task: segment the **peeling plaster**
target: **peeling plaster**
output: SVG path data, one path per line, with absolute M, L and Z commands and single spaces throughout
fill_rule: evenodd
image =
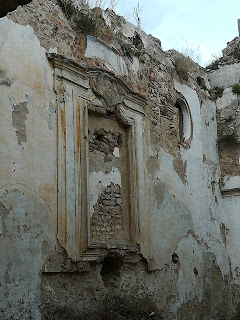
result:
M 104 44 L 99 41 L 93 37 L 88 35 L 87 40 L 87 47 L 85 53 L 85 57 L 89 58 L 93 58 L 97 59 L 104 64 L 105 64 L 108 69 L 122 76 L 127 74 L 127 68 L 125 62 L 122 57 L 121 57 L 116 53 L 109 48 Z
M 27 119 L 27 115 L 29 112 L 27 106 L 27 102 L 23 102 L 14 106 L 12 113 L 12 124 L 13 126 L 16 130 L 16 134 L 18 141 L 18 145 L 21 145 L 22 147 L 22 144 L 27 142 L 26 128 L 26 124 L 25 123 Z
M 152 252 L 152 261 L 154 258 L 154 261 L 150 262 L 150 267 L 154 263 L 154 268 L 161 269 L 165 264 L 169 264 L 172 259 L 172 255 L 176 248 L 178 241 L 187 234 L 188 230 L 193 230 L 193 223 L 190 210 L 180 201 L 176 199 L 174 195 L 170 193 L 167 187 L 167 184 L 159 180 L 157 180 L 149 186 L 150 196 L 150 200 L 149 209 L 152 213 L 149 233 L 151 235 L 148 239 L 151 249 L 149 248 Z M 161 240 L 159 243 L 159 239 L 157 235 L 161 235 Z M 178 222 L 181 221 L 181 224 Z
M 7 230 L 8 232 L 6 225 L 6 219 L 10 211 L 10 209 L 7 209 L 4 204 L 0 202 L 0 215 L 2 227 L 0 233 L 0 235 L 5 236 L 7 235 Z
M 5 70 L 1 70 L 0 68 L 0 86 L 3 85 L 8 86 L 6 87 L 10 87 L 11 85 L 11 80 L 6 77 L 6 72 Z
M 33 318 L 37 320 L 41 318 L 39 309 L 40 301 L 40 284 L 39 271 L 42 267 L 48 253 L 54 245 L 55 238 L 52 232 L 52 227 L 50 223 L 51 212 L 45 202 L 35 193 L 21 185 L 17 184 L 13 186 L 7 185 L 0 190 L 0 212 L 2 221 L 4 221 L 4 232 L 0 234 L 1 243 L 0 252 L 1 259 L 0 276 L 1 281 L 0 302 L 0 319 L 22 319 Z M 42 221 L 45 221 L 43 229 Z M 46 250 L 46 243 L 48 249 Z M 6 294 L 8 297 L 6 301 Z
M 177 157 L 175 157 L 173 161 L 173 165 L 175 170 L 184 184 L 188 183 L 187 182 L 186 175 L 186 169 L 187 163 L 186 159 L 184 162 L 181 158 Z
M 71 311 L 78 307 L 85 312 L 88 306 L 92 307 L 92 298 L 100 305 L 104 305 L 104 295 L 116 293 L 129 299 L 131 290 L 143 302 L 146 295 L 162 308 L 164 319 L 185 319 L 184 314 L 197 318 L 205 313 L 201 309 L 203 300 L 209 302 L 206 319 L 217 305 L 229 287 L 225 277 L 230 275 L 228 248 L 233 262 L 235 282 L 239 284 L 239 222 L 239 201 L 231 198 L 223 200 L 226 209 L 221 208 L 222 200 L 218 184 L 219 176 L 216 142 L 216 128 L 215 103 L 205 100 L 200 104 L 196 91 L 184 84 L 176 83 L 174 89 L 167 65 L 174 72 L 171 58 L 163 57 L 158 66 L 158 78 L 154 72 L 146 83 L 150 90 L 154 81 L 158 87 L 155 98 L 150 94 L 143 126 L 139 123 L 135 129 L 137 152 L 143 169 L 135 179 L 140 181 L 141 189 L 139 199 L 130 193 L 132 204 L 135 200 L 137 209 L 142 208 L 137 227 L 141 252 L 148 262 L 141 255 L 128 253 L 122 259 L 123 251 L 107 249 L 103 252 L 121 261 L 117 277 L 103 281 L 102 272 L 105 261 L 91 263 L 69 261 L 67 254 L 58 249 L 55 241 L 57 221 L 56 214 L 57 177 L 56 166 L 57 152 L 55 95 L 53 91 L 53 70 L 45 56 L 46 51 L 42 48 L 31 27 L 24 27 L 5 19 L 0 24 L 4 34 L 0 34 L 0 43 L 4 45 L 0 54 L 1 63 L 8 65 L 1 90 L 9 95 L 3 99 L 4 117 L 2 132 L 7 133 L 13 122 L 19 146 L 27 142 L 24 152 L 21 148 L 9 149 L 9 143 L 16 139 L 13 129 L 10 137 L 5 134 L 2 149 L 7 156 L 2 171 L 3 181 L 13 180 L 13 186 L 4 188 L 0 206 L 2 264 L 0 271 L 3 287 L 0 308 L 6 318 L 29 317 L 40 320 L 40 275 L 50 255 L 54 261 L 58 257 L 61 261 L 53 274 L 46 268 L 42 274 L 43 301 L 48 301 L 50 308 Z M 105 189 L 111 184 L 125 188 L 124 174 L 121 169 L 119 156 L 125 157 L 125 149 L 133 147 L 129 146 L 111 148 L 111 162 L 105 162 L 95 149 L 89 164 L 90 213 L 93 214 L 97 201 L 108 200 L 112 208 L 112 199 L 103 199 L 102 192 L 111 198 Z M 163 116 L 157 106 L 165 101 L 165 95 L 174 98 L 175 89 L 183 94 L 188 102 L 193 120 L 193 137 L 189 150 L 172 143 L 167 131 L 161 130 Z M 127 75 L 129 80 L 136 79 L 132 72 L 143 71 L 145 66 L 134 56 L 132 64 L 124 57 L 120 57 L 113 49 L 94 39 L 88 39 L 89 63 L 98 58 L 116 74 Z M 99 81 L 89 89 L 100 93 L 107 104 L 111 104 L 113 110 L 123 97 L 114 95 L 118 90 L 109 77 L 109 81 Z M 160 42 L 138 30 L 146 49 L 150 46 L 156 60 L 162 51 Z M 51 11 L 40 2 L 33 2 L 34 13 L 38 13 L 39 3 L 51 18 Z M 124 33 L 132 37 L 137 28 L 127 24 Z M 170 142 L 169 152 L 163 149 L 161 135 Z M 67 52 L 64 41 L 59 41 L 58 53 Z M 55 14 L 65 21 L 66 33 L 68 26 L 62 13 L 56 10 Z M 23 64 L 14 63 L 17 54 L 22 57 Z M 223 226 L 224 210 L 228 213 L 228 221 Z M 1 304 L 8 295 L 8 307 Z M 155 122 L 156 126 L 151 126 L 151 113 Z M 22 18 L 31 16 L 27 9 Z M 149 138 L 155 129 L 154 142 Z M 51 42 L 51 38 L 42 40 L 42 43 Z M 214 193 L 210 190 L 212 180 L 217 182 L 212 184 Z M 143 58 L 150 59 L 146 51 Z M 25 91 L 31 99 L 24 98 Z M 75 197 L 70 202 L 74 206 Z M 18 50 L 11 50 L 14 45 Z
M 196 297 L 200 303 L 202 299 L 203 291 L 203 281 L 202 277 L 197 277 L 197 274 L 202 274 L 203 264 L 203 255 L 206 248 L 201 242 L 194 238 L 192 234 L 188 233 L 187 235 L 180 239 L 177 245 L 176 252 L 179 257 L 179 262 L 180 266 L 179 271 L 177 284 L 177 288 L 179 296 L 181 297 L 179 302 L 174 306 L 176 307 L 179 303 L 179 306 Z

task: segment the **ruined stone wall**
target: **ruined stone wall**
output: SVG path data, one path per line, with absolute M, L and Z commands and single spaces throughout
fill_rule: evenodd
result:
M 218 143 L 219 155 L 223 184 L 228 180 L 233 178 L 235 176 L 239 176 L 239 153 L 240 149 L 239 114 L 239 95 L 238 91 L 239 81 L 239 63 L 235 63 L 233 64 L 227 65 L 220 67 L 215 71 L 210 71 L 209 76 L 210 82 L 213 88 L 218 89 L 219 93 L 215 98 L 216 102 L 218 121 Z
M 20 319 L 142 319 L 232 319 L 236 313 L 234 295 L 237 291 L 232 281 L 227 243 L 226 210 L 219 187 L 220 175 L 217 145 L 217 124 L 215 102 L 209 99 L 210 86 L 206 75 L 200 67 L 175 51 L 163 52 L 160 41 L 145 33 L 109 11 L 90 10 L 83 6 L 79 13 L 73 5 L 60 2 L 35 0 L 30 5 L 20 8 L 0 21 L 0 53 L 1 127 L 1 154 L 5 155 L 1 169 L 1 261 L 1 317 Z M 180 110 L 183 118 L 180 130 Z
M 221 190 L 223 197 L 223 207 L 226 214 L 224 227 L 226 235 L 226 243 L 230 259 L 234 285 L 235 285 L 233 297 L 236 304 L 239 303 L 239 248 L 239 212 L 240 178 L 240 164 L 239 160 L 240 150 L 239 111 L 239 67 L 240 67 L 238 54 L 239 50 L 239 38 L 237 37 L 229 43 L 223 51 L 223 57 L 227 63 L 224 65 L 219 65 L 217 69 L 208 73 L 211 85 L 215 90 L 220 91 L 221 94 L 215 97 L 216 101 L 216 105 L 218 128 L 218 149 L 221 174 Z

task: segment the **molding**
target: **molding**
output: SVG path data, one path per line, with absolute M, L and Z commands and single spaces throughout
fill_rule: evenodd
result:
M 180 138 L 179 133 L 178 131 L 179 146 L 183 147 L 185 149 L 189 149 L 190 147 L 193 135 L 193 124 L 191 112 L 187 99 L 185 97 L 182 92 L 181 92 L 176 89 L 177 92 L 175 106 L 176 108 L 176 103 L 178 103 L 182 113 L 183 117 L 183 124 L 182 122 L 183 128 L 183 141 L 181 141 L 181 136 Z
M 240 177 L 239 175 L 233 176 L 226 175 L 222 178 L 221 191 L 222 195 L 225 197 L 235 196 L 239 196 L 240 194 Z
M 96 78 L 100 73 L 105 74 L 124 91 L 124 102 L 130 106 L 133 102 L 134 107 L 145 116 L 144 110 L 146 105 L 146 98 L 142 96 L 137 92 L 130 88 L 119 76 L 108 70 L 105 70 L 88 67 L 79 64 L 74 60 L 55 53 L 47 53 L 47 57 L 52 63 L 55 69 L 55 78 L 65 78 L 66 81 L 74 84 L 78 87 L 82 87 L 86 92 L 90 89 L 89 80 L 91 78 Z M 67 72 L 73 74 L 69 78 L 69 75 Z M 56 73 L 57 69 L 61 74 Z
M 54 85 L 58 114 L 58 157 L 57 161 L 58 165 L 58 222 L 57 235 L 60 245 L 66 250 L 69 257 L 74 261 L 92 261 L 98 259 L 98 251 L 97 246 L 91 246 L 90 232 L 89 187 L 88 124 L 88 110 L 94 108 L 100 115 L 107 106 L 105 92 L 99 92 L 97 85 L 93 92 L 89 82 L 98 84 L 99 79 L 105 79 L 116 93 L 116 99 L 111 107 L 114 111 L 120 122 L 129 127 L 130 133 L 129 143 L 130 173 L 130 198 L 131 206 L 130 243 L 126 245 L 113 244 L 109 246 L 128 250 L 132 248 L 138 248 L 139 228 L 138 216 L 143 209 L 139 202 L 145 202 L 143 198 L 144 183 L 143 150 L 142 140 L 145 99 L 135 95 L 120 79 L 105 71 L 99 70 L 89 70 L 62 56 L 54 54 L 47 55 L 54 67 Z
M 232 189 L 222 189 L 220 190 L 223 197 L 227 197 L 240 196 L 240 188 L 234 188 Z

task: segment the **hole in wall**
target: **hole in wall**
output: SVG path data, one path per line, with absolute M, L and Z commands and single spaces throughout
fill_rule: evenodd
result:
M 197 78 L 197 82 L 200 87 L 205 90 L 207 89 L 206 86 L 205 82 L 203 78 L 198 76 Z
M 117 286 L 117 283 L 120 277 L 121 273 L 122 263 L 123 265 L 122 259 L 119 258 L 121 257 L 110 256 L 106 256 L 102 262 L 101 261 L 102 266 L 100 274 L 101 274 L 102 278 L 103 281 L 106 286 Z
M 95 139 L 102 142 L 104 139 L 104 135 L 99 133 L 95 133 Z
M 107 109 L 106 114 L 108 117 L 114 116 L 114 111 L 108 110 Z
M 194 267 L 193 271 L 196 277 L 198 274 L 198 269 L 197 271 L 196 267 Z
M 179 258 L 177 254 L 175 253 L 172 254 L 172 259 L 173 263 L 178 264 L 179 262 Z

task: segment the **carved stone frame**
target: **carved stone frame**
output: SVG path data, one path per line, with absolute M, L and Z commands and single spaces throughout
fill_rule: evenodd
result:
M 175 105 L 175 107 L 177 103 L 179 106 L 179 111 L 180 109 L 182 114 L 183 120 L 183 124 L 182 122 L 183 128 L 182 137 L 180 137 L 180 133 L 178 132 L 179 145 L 186 149 L 189 149 L 190 147 L 191 142 L 193 134 L 193 125 L 192 118 L 190 110 L 188 103 L 186 99 L 183 95 L 182 93 L 178 92 L 177 95 L 177 99 Z
M 58 162 L 58 176 L 57 235 L 59 243 L 66 249 L 69 257 L 75 261 L 87 261 L 96 260 L 98 256 L 97 249 L 90 246 L 89 186 L 88 181 L 89 166 L 88 159 L 88 107 L 101 109 L 102 105 L 101 99 L 97 98 L 90 86 L 90 79 L 96 79 L 101 71 L 93 70 L 86 70 L 74 62 L 56 54 L 50 54 L 48 58 L 52 61 L 54 68 L 54 84 L 55 88 L 58 118 Z M 144 179 L 143 156 L 143 143 L 142 143 L 145 100 L 131 92 L 127 86 L 119 79 L 105 71 L 106 76 L 114 83 L 119 90 L 116 94 L 119 94 L 120 100 L 116 107 L 118 110 L 118 115 L 121 121 L 130 128 L 130 164 L 131 220 L 132 222 L 130 230 L 131 236 L 131 244 L 120 247 L 123 249 L 133 249 L 138 247 L 139 227 L 139 217 L 144 208 Z

